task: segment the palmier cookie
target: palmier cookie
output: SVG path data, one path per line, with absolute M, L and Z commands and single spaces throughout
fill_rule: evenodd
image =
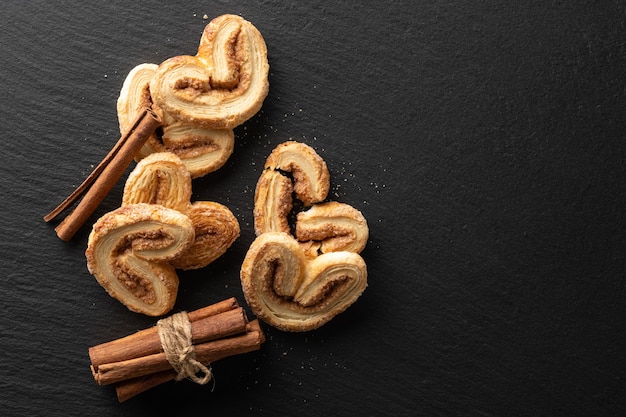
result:
M 266 45 L 261 34 L 253 24 L 239 16 L 227 14 L 212 20 L 204 29 L 196 56 L 175 56 L 160 64 L 150 82 L 150 91 L 155 111 L 163 113 L 163 119 L 167 119 L 166 115 L 181 122 L 213 129 L 231 129 L 243 123 L 259 111 L 270 87 L 268 81 L 269 68 Z
M 308 260 L 299 244 L 291 235 L 279 232 L 269 232 L 259 235 L 253 242 L 243 261 L 240 275 L 243 291 L 247 302 L 252 310 L 261 320 L 281 330 L 294 332 L 309 331 L 320 327 L 345 310 L 357 300 L 367 286 L 367 271 L 365 263 L 359 254 L 345 251 L 325 254 Z
M 171 152 L 177 155 L 184 163 L 192 178 L 197 178 L 213 172 L 222 167 L 234 151 L 234 133 L 232 129 L 211 129 L 189 123 L 178 121 L 170 117 L 163 117 L 163 127 L 151 135 L 135 157 L 137 161 L 153 153 L 162 152 Z M 128 131 L 138 114 L 145 108 L 151 108 L 153 104 L 149 89 L 149 84 L 159 65 L 144 63 L 137 66 L 130 71 L 123 84 L 117 103 L 117 113 L 120 131 L 123 134 Z
M 277 146 L 267 159 L 255 192 L 254 220 L 257 237 L 249 249 L 241 269 L 241 279 L 244 295 L 253 312 L 264 321 L 280 329 L 288 331 L 302 331 L 311 330 L 324 324 L 355 302 L 367 286 L 367 272 L 365 263 L 358 253 L 365 247 L 369 233 L 367 223 L 361 212 L 346 204 L 335 202 L 322 202 L 327 196 L 330 181 L 327 166 L 321 157 L 309 146 L 298 142 L 289 141 Z M 294 194 L 308 209 L 296 214 L 295 228 L 290 222 L 294 205 L 292 199 Z
M 180 269 L 198 269 L 206 266 L 225 253 L 239 236 L 240 232 L 238 221 L 231 211 L 225 206 L 216 202 L 202 201 L 190 202 L 192 190 L 191 177 L 183 162 L 175 154 L 168 152 L 152 154 L 140 161 L 130 174 L 126 182 L 122 201 L 122 205 L 142 203 L 157 204 L 180 211 L 189 217 L 193 223 L 195 236 L 193 244 L 183 253 L 171 262 L 174 267 Z
M 178 211 L 158 205 L 146 204 L 131 204 L 117 209 L 106 214 L 96 221 L 89 236 L 86 252 L 87 266 L 89 271 L 106 291 L 132 311 L 152 316 L 163 315 L 172 309 L 176 299 L 179 281 L 175 271 L 169 262 L 184 253 L 194 241 L 194 230 L 192 222 L 188 217 Z

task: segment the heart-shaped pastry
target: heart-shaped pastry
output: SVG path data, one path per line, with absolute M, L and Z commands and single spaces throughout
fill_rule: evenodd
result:
M 367 223 L 361 212 L 346 204 L 335 202 L 321 202 L 326 198 L 330 185 L 330 176 L 325 162 L 310 146 L 298 142 L 290 141 L 277 146 L 268 157 L 256 187 L 254 203 L 254 218 L 257 237 L 251 246 L 243 262 L 240 275 L 244 295 L 253 312 L 269 324 L 286 331 L 305 331 L 318 328 L 346 309 L 357 300 L 367 286 L 367 271 L 365 263 L 359 253 L 365 247 L 369 234 Z M 297 214 L 295 225 L 290 224 L 290 219 L 294 219 L 292 195 L 296 196 L 308 209 Z
M 114 298 L 120 301 L 132 311 L 152 316 L 158 316 L 166 313 L 172 309 L 176 299 L 179 281 L 173 266 L 168 262 L 179 256 L 188 249 L 194 240 L 194 228 L 190 218 L 176 210 L 157 205 L 147 204 L 132 204 L 119 208 L 104 215 L 95 223 L 89 236 L 86 256 L 88 269 L 104 289 Z
M 212 129 L 231 129 L 241 124 L 259 111 L 270 87 L 268 81 L 269 68 L 266 45 L 260 32 L 249 22 L 239 16 L 227 14 L 212 20 L 204 29 L 196 56 L 185 55 L 172 57 L 159 65 L 150 82 L 150 92 L 154 106 L 154 110 L 161 113 L 164 120 L 171 118 L 178 121 Z
M 129 175 L 125 184 L 121 207 L 104 215 L 95 223 L 89 238 L 86 254 L 89 270 L 110 295 L 117 299 L 133 311 L 155 316 L 169 312 L 175 303 L 179 282 L 175 269 L 196 269 L 206 266 L 224 253 L 239 236 L 240 230 L 236 218 L 228 208 L 218 203 L 205 201 L 191 202 L 191 175 L 180 158 L 169 152 L 160 152 L 148 155 L 140 161 Z
M 239 236 L 240 232 L 238 221 L 231 211 L 224 205 L 214 202 L 201 201 L 190 203 L 192 190 L 191 177 L 182 160 L 174 154 L 169 152 L 153 153 L 141 160 L 129 175 L 124 188 L 122 206 L 132 204 L 143 203 L 156 204 L 177 210 L 189 217 L 193 223 L 195 236 L 193 244 L 183 253 L 172 262 L 173 266 L 179 269 L 199 269 L 211 263 L 225 252 Z
M 365 263 L 360 255 L 347 251 L 327 253 L 308 260 L 303 249 L 293 237 L 285 233 L 277 232 L 269 232 L 259 235 L 253 242 L 243 261 L 240 276 L 244 295 L 249 306 L 259 319 L 281 330 L 297 332 L 313 330 L 320 327 L 345 310 L 358 299 L 367 286 L 367 271 Z
M 234 149 L 234 133 L 232 129 L 211 129 L 188 123 L 181 122 L 168 117 L 163 120 L 163 128 L 151 135 L 135 157 L 137 161 L 153 153 L 160 152 L 171 152 L 177 155 L 183 162 L 193 178 L 201 177 L 222 167 L 231 155 Z M 152 100 L 149 89 L 150 82 L 159 65 L 155 64 L 144 63 L 137 66 L 130 71 L 125 80 L 119 95 L 117 103 L 117 110 L 120 132 L 127 132 L 137 116 L 143 109 L 152 107 Z

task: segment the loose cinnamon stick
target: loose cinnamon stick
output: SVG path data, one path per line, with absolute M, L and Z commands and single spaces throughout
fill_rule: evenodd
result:
M 134 157 L 150 136 L 161 124 L 160 118 L 150 109 L 145 109 L 138 117 L 129 131 L 120 138 L 114 147 L 86 180 L 66 199 L 56 208 L 44 217 L 44 221 L 50 221 L 71 205 L 84 194 L 83 198 L 76 207 L 55 229 L 58 237 L 65 241 L 69 241 L 86 221 L 120 178 Z
M 101 173 L 104 168 L 109 164 L 127 140 L 131 132 L 135 130 L 137 126 L 144 116 L 144 113 L 141 113 L 128 130 L 117 142 L 105 157 L 84 181 L 59 205 L 44 217 L 44 221 L 48 222 L 52 220 L 77 201 L 88 189 L 94 181 Z
M 246 334 L 238 336 L 205 343 L 195 347 L 197 360 L 202 363 L 209 364 L 230 356 L 251 352 L 259 349 L 261 345 L 265 341 L 265 337 L 258 320 L 254 320 L 247 324 Z M 161 384 L 167 382 L 174 380 L 176 376 L 176 372 L 171 369 L 153 373 L 148 375 L 127 380 L 115 384 L 115 388 L 119 403 L 123 402 L 137 395 Z
M 122 361 L 160 352 L 162 349 L 156 326 L 136 332 L 131 335 L 95 346 L 88 349 L 92 367 L 96 368 L 102 364 Z M 210 338 L 211 329 L 200 329 L 199 321 L 238 309 L 244 316 L 244 326 L 247 321 L 245 314 L 238 304 L 236 299 L 233 297 L 206 307 L 189 312 L 188 317 L 192 325 L 192 333 L 196 329 L 192 337 L 196 340 L 203 337 L 197 333 L 203 333 Z M 235 312 L 233 316 L 228 316 L 222 317 L 222 321 L 236 319 L 239 313 Z M 240 330 L 241 323 L 239 321 L 234 331 Z M 223 328 L 228 328 L 231 326 L 219 326 Z
M 92 370 L 94 378 L 99 385 L 107 385 L 133 378 L 169 369 L 172 367 L 162 350 L 158 333 L 149 335 L 141 348 L 145 351 L 132 358 L 103 363 L 94 365 L 92 361 Z M 198 349 L 203 346 L 219 339 L 219 341 L 228 340 L 223 338 L 238 334 L 245 333 L 247 321 L 244 311 L 240 308 L 192 322 L 192 337 L 196 352 L 196 358 L 200 361 Z M 123 357 L 129 351 L 120 349 L 117 355 L 115 353 L 109 356 Z M 133 354 L 137 353 L 138 348 Z

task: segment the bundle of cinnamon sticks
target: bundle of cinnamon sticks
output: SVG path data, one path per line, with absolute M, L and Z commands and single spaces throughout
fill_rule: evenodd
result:
M 123 402 L 153 387 L 175 379 L 177 374 L 168 361 L 162 347 L 156 326 L 125 337 L 89 348 L 92 374 L 99 385 L 114 385 L 119 402 Z M 188 313 L 196 360 L 203 364 L 209 364 L 223 358 L 258 350 L 265 339 L 258 320 L 248 321 L 244 310 L 234 297 Z

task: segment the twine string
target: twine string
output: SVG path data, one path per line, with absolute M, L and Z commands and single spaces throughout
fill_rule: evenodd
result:
M 157 328 L 163 350 L 169 363 L 177 373 L 176 380 L 178 381 L 187 378 L 196 383 L 203 385 L 209 382 L 212 378 L 211 370 L 206 366 L 196 360 L 195 350 L 193 345 L 192 338 L 191 323 L 186 312 L 183 311 L 162 319 L 157 322 Z

